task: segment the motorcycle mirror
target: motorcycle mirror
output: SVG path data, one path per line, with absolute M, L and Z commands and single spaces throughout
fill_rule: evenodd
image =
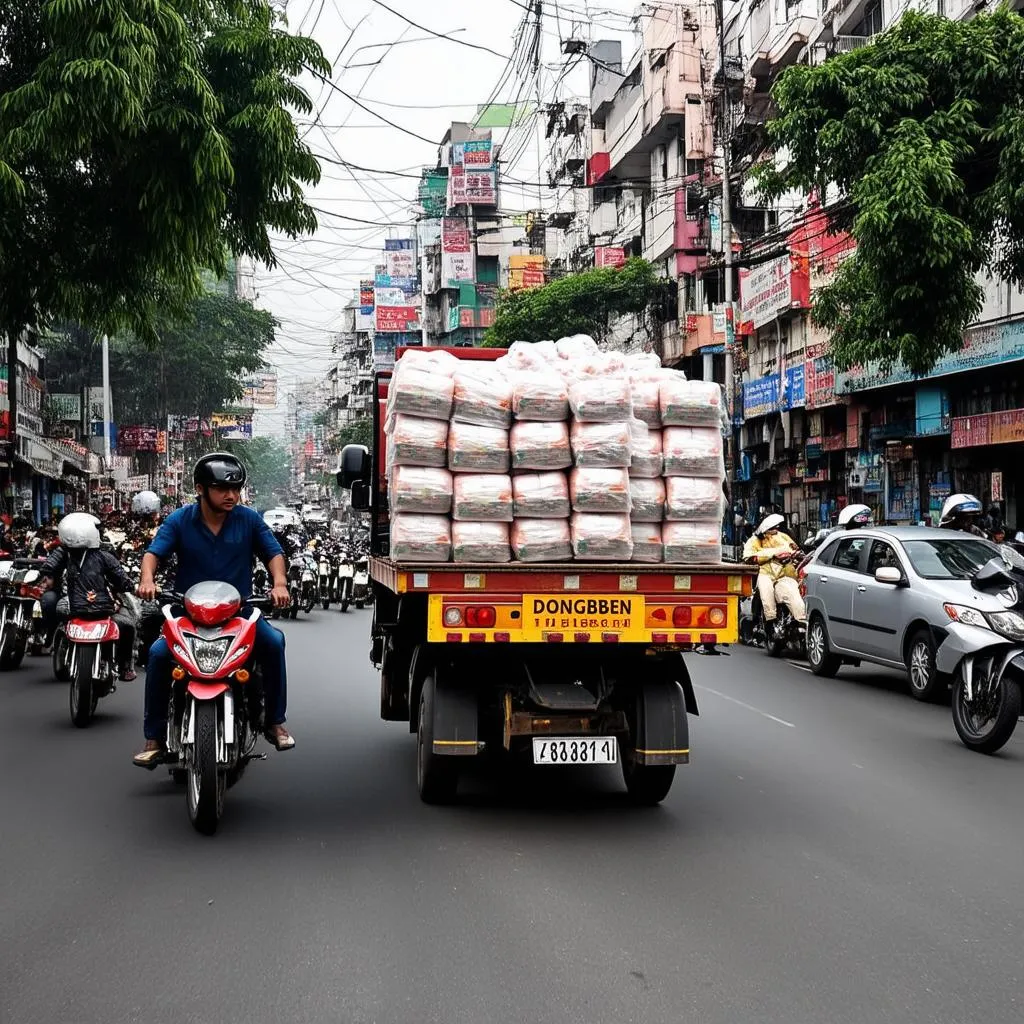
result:
M 875 580 L 880 583 L 898 586 L 904 584 L 904 578 L 899 568 L 888 566 L 878 567 L 875 573 Z

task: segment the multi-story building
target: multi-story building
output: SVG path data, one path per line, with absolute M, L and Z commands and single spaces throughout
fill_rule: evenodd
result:
M 330 397 L 327 409 L 326 426 L 329 434 L 335 434 L 340 430 L 370 416 L 374 367 L 373 330 L 372 317 L 361 312 L 360 300 L 356 295 L 342 311 L 342 328 L 332 339 L 332 350 L 338 361 L 328 371 Z

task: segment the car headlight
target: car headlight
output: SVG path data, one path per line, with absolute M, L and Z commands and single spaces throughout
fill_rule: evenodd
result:
M 984 613 L 972 607 L 946 603 L 943 607 L 947 615 L 951 620 L 959 623 L 987 629 L 994 628 Z
M 214 674 L 223 662 L 232 642 L 231 638 L 223 638 L 215 640 L 206 640 L 194 636 L 189 638 L 189 642 L 193 659 L 200 671 L 208 675 Z
M 1003 635 L 1015 640 L 1024 640 L 1024 617 L 1015 611 L 1005 611 L 1007 612 L 989 613 L 987 617 L 992 627 Z

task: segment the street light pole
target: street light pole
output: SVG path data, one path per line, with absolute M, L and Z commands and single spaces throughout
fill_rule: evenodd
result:
M 108 335 L 104 334 L 102 338 L 102 373 L 103 395 L 103 436 L 104 470 L 108 475 L 111 471 L 111 452 L 110 435 L 111 413 L 109 356 L 109 342 Z

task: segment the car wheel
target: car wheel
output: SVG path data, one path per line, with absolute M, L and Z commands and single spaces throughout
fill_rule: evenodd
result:
M 806 636 L 807 659 L 812 673 L 820 677 L 831 678 L 836 675 L 841 665 L 841 659 L 830 651 L 827 632 L 823 617 L 819 614 L 815 614 L 811 617 Z
M 930 630 L 923 628 L 915 632 L 908 644 L 906 662 L 910 694 L 914 699 L 924 702 L 938 702 L 944 699 L 948 689 L 948 678 L 937 671 L 936 664 L 936 646 Z

